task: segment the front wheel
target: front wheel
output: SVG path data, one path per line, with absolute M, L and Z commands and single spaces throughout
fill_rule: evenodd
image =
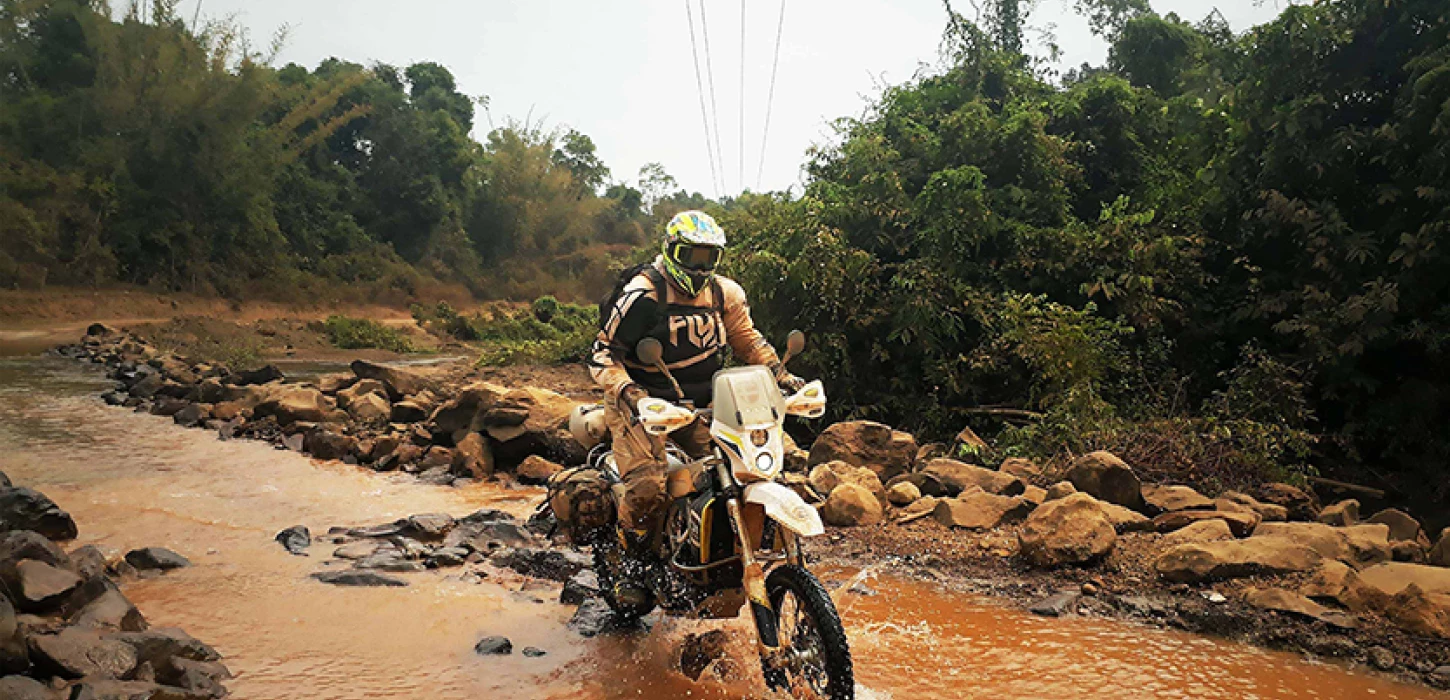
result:
M 845 633 L 832 599 L 817 578 L 802 566 L 784 565 L 772 570 L 766 581 L 767 592 L 775 615 L 785 663 L 777 668 L 765 667 L 765 680 L 770 688 L 783 690 L 796 697 L 848 700 L 854 698 L 854 678 L 852 661 Z

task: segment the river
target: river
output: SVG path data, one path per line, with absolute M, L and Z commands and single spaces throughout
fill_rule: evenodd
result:
M 276 531 L 304 523 L 317 535 L 336 525 L 373 524 L 424 511 L 463 515 L 487 506 L 524 514 L 538 497 L 538 490 L 433 487 L 336 463 L 321 463 L 253 441 L 219 441 L 211 432 L 176 428 L 169 419 L 104 406 L 95 396 L 108 385 L 98 369 L 58 357 L 0 356 L 0 468 L 17 482 L 42 490 L 73 514 L 80 528 L 80 541 L 119 549 L 153 545 L 171 548 L 190 558 L 195 565 L 154 579 L 126 583 L 124 590 L 153 624 L 181 627 L 218 648 L 237 677 L 228 685 L 240 699 L 465 698 L 739 698 L 765 695 L 742 622 L 728 624 L 738 655 L 737 671 L 692 682 L 675 670 L 677 644 L 687 633 L 709 628 L 703 623 L 663 619 L 650 631 L 583 639 L 564 628 L 572 609 L 557 603 L 558 588 L 490 569 L 482 580 L 458 570 L 409 575 L 407 588 L 358 589 L 330 587 L 307 578 L 324 567 L 327 544 L 314 544 L 311 557 L 291 556 L 271 540 Z M 894 578 L 888 569 L 866 582 L 875 595 L 838 592 L 863 698 L 1322 698 L 1445 699 L 1449 696 L 1294 656 L 1182 633 L 1101 620 L 1040 618 L 921 582 Z M 471 648 L 481 636 L 500 635 L 547 652 L 543 657 L 476 657 Z

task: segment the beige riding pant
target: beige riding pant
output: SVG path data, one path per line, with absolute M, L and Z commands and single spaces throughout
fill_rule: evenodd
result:
M 605 407 L 605 422 L 613 438 L 613 454 L 627 494 L 619 507 L 620 519 L 626 528 L 656 532 L 669 500 L 666 485 L 665 436 L 648 434 L 642 425 L 631 424 L 631 417 L 610 404 Z M 698 459 L 708 454 L 711 440 L 707 423 L 697 418 L 692 423 L 669 434 L 667 438 L 692 458 Z

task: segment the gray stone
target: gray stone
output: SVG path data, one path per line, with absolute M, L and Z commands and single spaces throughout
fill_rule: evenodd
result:
M 17 563 L 16 570 L 20 582 L 19 591 L 19 602 L 23 608 L 33 611 L 47 610 L 55 606 L 61 599 L 82 583 L 81 578 L 70 571 L 52 566 L 40 561 L 26 559 Z
M 494 565 L 512 569 L 527 576 L 562 582 L 566 581 L 592 564 L 590 557 L 579 552 L 549 549 L 515 548 L 503 550 L 490 559 Z
M 1394 654 L 1389 650 L 1381 646 L 1375 646 L 1367 649 L 1367 657 L 1371 665 L 1378 670 L 1387 672 L 1393 670 L 1396 665 L 1396 660 Z
M 129 673 L 138 664 L 138 656 L 132 646 L 121 641 L 103 638 L 99 631 L 74 627 L 65 629 L 56 634 L 37 634 L 28 638 L 31 657 L 37 668 L 43 672 L 70 679 L 92 676 L 103 678 L 120 678 Z
M 0 698 L 7 700 L 56 700 L 56 695 L 50 688 L 30 678 L 16 675 L 0 677 Z
M 191 562 L 181 555 L 169 549 L 158 547 L 147 547 L 130 551 L 125 556 L 126 562 L 140 571 L 168 571 L 189 566 Z
M 567 605 L 578 605 L 590 598 L 599 596 L 599 581 L 594 571 L 587 569 L 577 573 L 565 582 L 560 598 L 560 603 Z
M 276 535 L 274 539 L 279 543 L 290 553 L 296 555 L 306 556 L 308 547 L 310 547 L 312 541 L 309 529 L 302 525 L 296 525 L 283 530 Z
M 484 638 L 477 643 L 474 648 L 475 653 L 479 655 L 508 655 L 512 653 L 513 646 L 510 640 L 502 636 L 490 636 Z
M 1078 590 L 1062 590 L 1032 604 L 1028 608 L 1029 612 L 1038 615 L 1050 617 L 1057 617 L 1075 612 L 1077 604 L 1081 594 Z
M 404 581 L 369 571 L 333 571 L 312 574 L 312 578 L 324 583 L 341 586 L 374 587 L 401 587 L 409 585 Z
M 24 487 L 0 488 L 0 531 L 13 530 L 27 530 L 36 532 L 52 540 L 61 541 L 73 539 L 77 536 L 77 528 L 71 516 L 43 494 Z

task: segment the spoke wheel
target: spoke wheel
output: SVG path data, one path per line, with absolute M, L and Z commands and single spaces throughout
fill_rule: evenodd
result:
M 765 678 L 770 688 L 788 691 L 793 697 L 829 700 L 849 700 L 854 697 L 854 675 L 849 649 L 839 616 L 829 595 L 817 579 L 804 568 L 792 564 L 774 569 L 766 579 L 767 590 L 776 616 L 784 664 L 775 668 L 765 665 Z

